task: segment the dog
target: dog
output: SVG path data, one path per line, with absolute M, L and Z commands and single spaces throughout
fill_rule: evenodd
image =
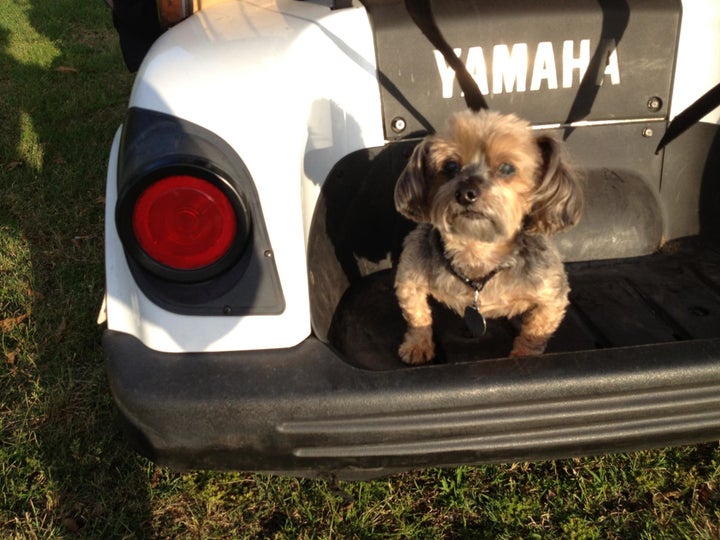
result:
M 510 357 L 540 355 L 563 319 L 568 303 L 569 284 L 560 255 L 548 236 L 573 226 L 579 221 L 583 204 L 583 194 L 578 176 L 569 164 L 561 144 L 549 135 L 533 133 L 528 122 L 516 116 L 484 111 L 475 112 L 467 110 L 452 115 L 448 120 L 444 133 L 427 136 L 416 147 L 395 185 L 394 198 L 396 210 L 419 225 L 405 238 L 396 271 L 395 292 L 408 328 L 398 351 L 401 361 L 413 365 L 427 363 L 435 357 L 431 310 L 428 300 L 429 295 L 465 317 L 468 328 L 478 336 L 484 333 L 486 318 L 522 316 L 520 330 L 513 342 Z

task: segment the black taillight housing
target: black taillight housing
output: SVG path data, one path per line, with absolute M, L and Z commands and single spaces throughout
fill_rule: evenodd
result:
M 118 163 L 115 223 L 133 279 L 147 297 L 163 308 L 179 313 L 236 315 L 253 314 L 276 314 L 284 311 L 284 299 L 255 184 L 242 159 L 221 137 L 196 124 L 163 113 L 130 107 L 123 130 Z
M 242 255 L 250 240 L 252 221 L 244 196 L 227 180 L 227 175 L 206 164 L 184 163 L 178 157 L 178 163 L 160 166 L 146 173 L 134 182 L 118 203 L 117 209 L 119 232 L 124 245 L 134 259 L 148 271 L 164 279 L 186 283 L 205 281 L 221 274 L 233 266 Z

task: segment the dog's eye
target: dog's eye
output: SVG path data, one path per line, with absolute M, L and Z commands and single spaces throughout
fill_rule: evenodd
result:
M 514 175 L 516 171 L 515 167 L 512 165 L 508 163 L 502 163 L 498 168 L 497 170 L 499 175 L 504 177 L 508 177 Z
M 443 165 L 443 171 L 447 176 L 452 177 L 456 175 L 461 169 L 460 163 L 454 160 L 450 159 L 445 161 Z

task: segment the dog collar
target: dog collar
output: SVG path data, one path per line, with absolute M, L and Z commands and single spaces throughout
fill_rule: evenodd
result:
M 473 304 L 466 307 L 463 316 L 466 326 L 473 336 L 477 338 L 481 337 L 486 333 L 487 327 L 486 319 L 480 311 L 479 294 L 490 280 L 501 271 L 511 268 L 513 265 L 509 263 L 499 265 L 488 273 L 480 278 L 470 278 L 456 268 L 452 263 L 446 253 L 445 246 L 440 233 L 437 229 L 433 228 L 433 239 L 448 271 L 469 287 L 474 290 Z
M 455 267 L 450 259 L 447 255 L 444 243 L 441 235 L 437 228 L 433 228 L 433 235 L 436 246 L 442 257 L 444 263 L 448 271 L 469 287 L 473 289 L 478 293 L 482 291 L 485 286 L 495 275 L 504 270 L 511 268 L 512 264 L 506 263 L 499 265 L 483 276 L 478 278 L 471 278 L 467 276 Z

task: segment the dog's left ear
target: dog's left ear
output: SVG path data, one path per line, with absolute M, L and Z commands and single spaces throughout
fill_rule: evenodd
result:
M 545 135 L 539 135 L 536 140 L 541 152 L 542 163 L 538 179 L 538 185 L 533 197 L 533 205 L 529 214 L 526 219 L 525 227 L 528 232 L 547 234 L 558 232 L 573 226 L 579 221 L 583 205 L 583 194 L 579 179 L 573 169 L 569 166 L 559 143 L 552 137 Z

